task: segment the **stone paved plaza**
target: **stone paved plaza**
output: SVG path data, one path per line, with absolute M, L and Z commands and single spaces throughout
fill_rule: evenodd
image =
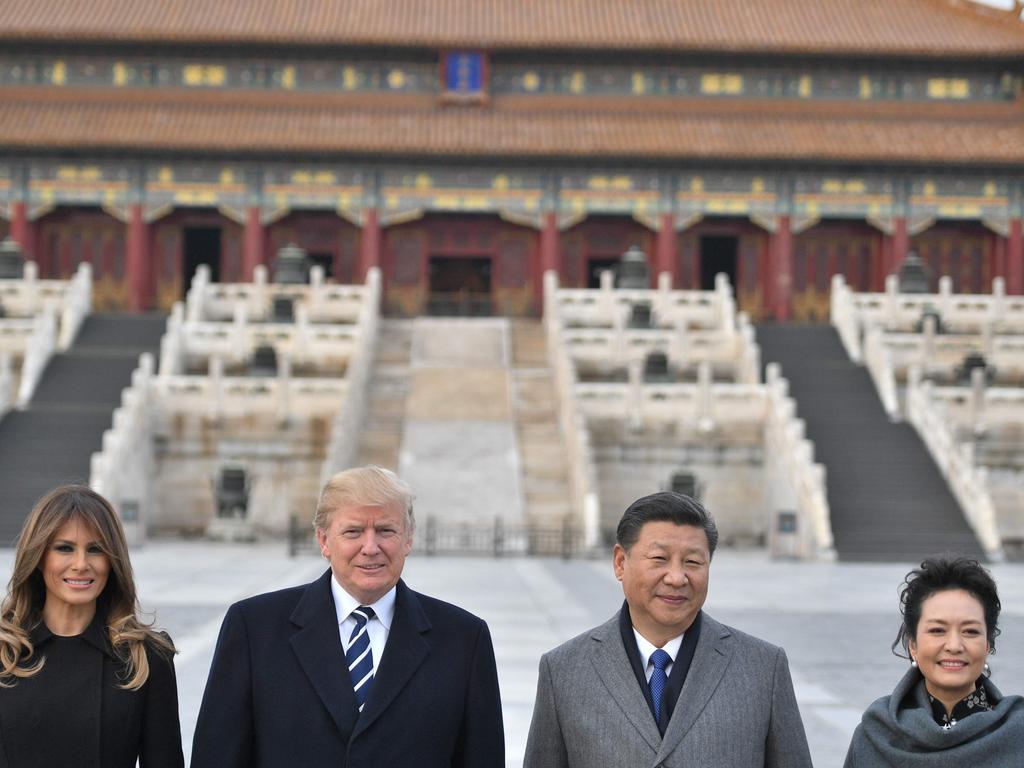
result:
M 721 550 L 714 560 L 707 609 L 715 618 L 786 647 L 816 767 L 840 767 L 849 738 L 863 708 L 874 698 L 889 691 L 906 666 L 888 651 L 897 626 L 896 589 L 910 564 L 873 565 L 773 562 L 763 552 Z M 508 749 L 508 766 L 520 766 L 531 714 L 539 656 L 548 648 L 610 617 L 622 601 L 621 591 L 611 572 L 610 560 L 431 558 L 416 554 L 407 561 L 405 579 L 415 589 L 459 604 L 488 620 L 494 638 L 503 698 Z M 152 542 L 132 555 L 145 609 L 155 610 L 158 624 L 170 631 L 181 651 L 177 663 L 183 736 L 187 756 L 209 663 L 223 613 L 231 602 L 260 592 L 310 581 L 323 571 L 325 562 L 311 555 L 289 559 L 283 543 L 229 545 L 200 542 Z M 1004 606 L 1000 647 L 992 661 L 995 682 L 1006 692 L 1024 692 L 1024 565 L 994 566 Z M 11 550 L 0 553 L 0 571 L 5 582 L 10 570 Z

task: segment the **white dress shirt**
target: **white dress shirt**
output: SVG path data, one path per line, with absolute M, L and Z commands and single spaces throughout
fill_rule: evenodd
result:
M 372 653 L 373 669 L 375 676 L 386 644 L 395 611 L 396 587 L 392 587 L 387 593 L 374 603 L 367 606 L 373 609 L 375 615 L 366 624 Z M 357 625 L 356 621 L 351 615 L 353 610 L 364 605 L 347 593 L 332 574 L 331 587 L 339 624 L 339 630 L 343 649 L 347 652 L 352 634 Z
M 649 682 L 654 670 L 654 666 L 650 659 L 653 654 L 658 648 L 641 635 L 634 626 L 633 630 L 647 681 Z M 665 667 L 666 677 L 670 674 L 684 637 L 685 633 L 668 641 L 662 648 L 670 657 L 672 662 Z

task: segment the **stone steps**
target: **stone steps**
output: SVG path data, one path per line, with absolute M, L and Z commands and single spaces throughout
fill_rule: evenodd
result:
M 511 326 L 513 368 L 511 387 L 512 407 L 520 456 L 521 480 L 527 520 L 532 524 L 548 526 L 558 523 L 573 514 L 565 455 L 565 448 L 558 422 L 557 400 L 547 356 L 546 335 L 540 321 L 514 320 Z
M 406 402 L 409 392 L 410 361 L 412 344 L 412 326 L 410 321 L 386 319 L 381 321 L 374 358 L 374 369 L 370 379 L 364 426 L 360 436 L 358 465 L 373 464 L 397 470 L 406 413 Z

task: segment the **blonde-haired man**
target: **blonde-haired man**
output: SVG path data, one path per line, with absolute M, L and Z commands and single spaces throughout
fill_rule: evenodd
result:
M 503 725 L 493 649 L 486 623 L 462 609 L 412 591 L 400 580 L 405 560 L 411 549 L 414 524 L 411 491 L 393 472 L 377 467 L 362 467 L 335 474 L 323 489 L 314 518 L 317 541 L 331 568 L 311 584 L 254 597 L 233 605 L 225 616 L 195 732 L 192 768 L 253 768 L 277 766 L 488 767 L 504 765 Z

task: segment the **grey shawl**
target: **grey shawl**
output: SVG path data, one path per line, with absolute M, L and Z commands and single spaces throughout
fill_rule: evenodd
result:
M 918 669 L 911 669 L 900 681 L 891 695 L 876 700 L 866 711 L 853 736 L 844 768 L 1019 768 L 1024 764 L 1024 699 L 1019 696 L 1002 696 L 989 680 L 986 684 L 997 702 L 992 710 L 974 713 L 946 731 L 934 721 L 923 679 Z

